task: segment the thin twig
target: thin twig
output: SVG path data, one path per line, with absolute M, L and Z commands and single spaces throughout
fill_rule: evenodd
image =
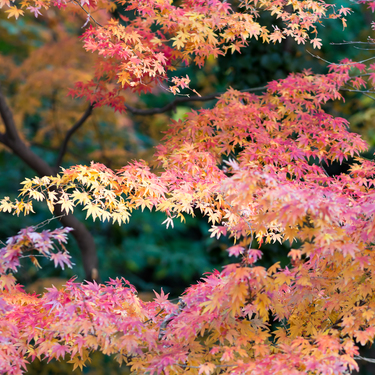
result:
M 74 0 L 73 2 L 77 4 L 90 18 L 95 24 L 101 27 L 104 27 L 91 15 L 92 14 L 88 12 L 79 2 Z
M 166 316 L 160 326 L 159 330 L 158 339 L 159 341 L 162 340 L 165 335 L 167 327 L 171 321 L 175 319 L 178 315 L 182 313 L 183 310 L 186 306 L 185 302 L 180 297 L 178 305 L 178 310 Z
M 63 217 L 63 216 L 67 216 L 64 213 L 63 215 L 55 216 L 51 218 L 47 219 L 44 221 L 32 227 L 35 229 L 37 229 L 44 226 L 48 224 L 52 221 L 56 219 L 59 219 Z
M 360 41 L 345 41 L 345 40 L 342 42 L 335 43 L 333 42 L 329 44 L 332 45 L 341 45 L 358 44 L 375 44 L 374 42 L 372 42 L 366 41 L 368 42 Z
M 163 312 L 164 312 L 165 309 L 163 307 L 154 317 L 147 320 L 142 324 L 145 324 L 151 321 L 158 316 Z
M 369 92 L 371 91 L 366 90 L 365 92 L 365 90 L 361 91 L 362 90 L 357 90 L 352 86 L 347 83 L 345 84 L 352 88 L 350 89 L 344 87 L 339 89 L 341 90 L 346 91 L 358 92 L 364 95 L 373 100 L 375 100 L 375 98 L 368 94 L 367 92 L 371 93 Z
M 174 109 L 178 104 L 190 102 L 201 102 L 219 99 L 217 98 L 224 93 L 215 93 L 210 95 L 202 96 L 195 96 L 189 97 L 177 98 L 163 107 L 158 108 L 142 109 L 137 108 L 124 104 L 128 111 L 135 115 L 141 115 L 143 116 L 163 113 Z M 249 88 L 251 89 L 239 90 L 242 92 L 254 92 L 263 90 L 267 89 L 267 86 L 261 86 L 263 87 Z
M 307 53 L 311 55 L 311 56 L 320 60 L 328 64 L 332 65 L 341 66 L 354 65 L 359 64 L 375 59 L 375 56 L 357 62 L 345 63 L 334 63 L 324 59 L 321 57 L 310 52 L 311 51 L 306 50 Z
M 375 59 L 375 56 L 358 62 L 346 63 L 342 64 L 338 63 L 333 63 L 324 59 L 317 55 L 312 54 L 312 53 L 307 50 L 306 50 L 311 56 L 325 62 L 326 63 L 332 65 L 342 66 L 345 65 L 353 65 L 366 62 L 370 60 L 371 60 Z M 359 90 L 355 89 L 355 87 L 350 85 L 347 83 L 346 84 L 346 85 L 352 88 L 342 87 L 338 89 L 342 91 L 357 92 L 362 94 L 373 100 L 375 100 L 375 98 L 368 94 L 371 93 L 375 93 L 369 90 Z
M 59 152 L 59 154 L 55 164 L 55 168 L 58 169 L 67 150 L 67 146 L 70 139 L 74 133 L 76 131 L 80 128 L 92 113 L 94 104 L 90 104 L 83 115 L 82 116 L 77 122 L 67 133 L 64 140 Z

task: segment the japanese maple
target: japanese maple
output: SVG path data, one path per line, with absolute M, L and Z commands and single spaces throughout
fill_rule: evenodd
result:
M 214 108 L 190 112 L 184 120 L 173 121 L 155 155 L 155 170 L 143 161 L 135 161 L 116 171 L 95 162 L 89 166 L 75 165 L 54 176 L 25 179 L 19 200 L 1 199 L 0 210 L 16 214 L 33 212 L 33 200 L 45 201 L 53 214 L 57 203 L 66 215 L 81 206 L 94 220 L 127 223 L 136 208 L 165 211 L 167 226 L 199 210 L 211 224 L 211 236 L 229 236 L 234 242 L 227 255 L 239 257 L 239 261 L 203 277 L 200 282 L 189 287 L 174 305 L 162 291 L 152 302 L 141 302 L 133 286 L 123 279 L 111 280 L 101 285 L 95 282 L 80 283 L 70 280 L 63 289 L 50 288 L 41 296 L 27 294 L 12 275 L 19 265 L 19 257 L 29 257 L 37 265 L 36 256 L 45 256 L 61 267 L 72 266 L 65 244 L 68 228 L 41 232 L 29 227 L 9 239 L 0 252 L 1 270 L 0 373 L 21 374 L 28 363 L 36 358 L 55 359 L 68 358 L 75 368 L 84 366 L 92 351 L 99 350 L 140 373 L 245 374 L 342 374 L 357 369 L 358 346 L 373 342 L 375 335 L 375 283 L 374 162 L 359 155 L 368 148 L 360 136 L 349 131 L 347 121 L 326 112 L 323 106 L 327 101 L 341 99 L 340 88 L 373 88 L 375 66 L 347 60 L 329 66 L 329 73 L 319 76 L 307 70 L 269 83 L 260 95 L 230 89 L 219 98 Z M 11 18 L 30 12 L 36 17 L 52 6 L 63 12 L 84 11 L 91 24 L 82 35 L 84 49 L 102 56 L 95 60 L 95 79 L 76 85 L 70 94 L 86 98 L 96 107 L 106 105 L 126 111 L 122 90 L 149 91 L 156 84 L 164 84 L 177 62 L 204 64 L 206 58 L 245 48 L 250 37 L 273 43 L 292 36 L 298 43 L 310 42 L 313 47 L 321 47 L 315 24 L 325 18 L 340 18 L 344 23 L 348 8 L 338 9 L 321 1 L 242 1 L 237 10 L 227 2 L 216 0 L 186 0 L 177 4 L 165 0 L 117 1 L 118 6 L 137 11 L 134 19 L 112 20 L 104 12 L 114 10 L 116 4 L 109 2 L 24 1 L 18 6 L 0 0 Z M 290 265 L 282 268 L 278 262 L 268 269 L 257 264 L 263 252 L 255 247 L 255 238 L 259 244 L 300 240 L 301 246 L 289 251 Z M 323 165 L 354 158 L 348 174 L 329 176 Z M 259 15 L 268 11 L 281 20 L 284 26 L 269 30 L 259 22 Z M 189 77 L 170 77 L 170 91 L 176 93 L 189 86 Z

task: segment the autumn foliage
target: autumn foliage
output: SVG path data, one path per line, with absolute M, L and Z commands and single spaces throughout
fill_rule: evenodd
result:
M 33 359 L 68 359 L 74 369 L 85 365 L 92 351 L 113 354 L 120 364 L 128 364 L 134 372 L 156 374 L 344 374 L 357 368 L 358 347 L 373 342 L 375 335 L 375 259 L 373 255 L 375 239 L 375 163 L 360 156 L 368 147 L 360 136 L 348 130 L 348 121 L 325 112 L 324 103 L 342 98 L 340 91 L 343 87 L 372 90 L 375 80 L 375 64 L 346 60 L 329 66 L 325 76 L 306 71 L 269 83 L 260 95 L 228 89 L 213 108 L 190 112 L 184 120 L 172 121 L 161 145 L 157 147 L 153 166 L 140 159 L 115 171 L 99 163 L 73 166 L 53 175 L 24 180 L 19 199 L 13 201 L 6 197 L 0 201 L 0 211 L 19 215 L 33 212 L 33 201 L 45 201 L 53 214 L 58 204 L 64 215 L 82 208 L 89 218 L 126 224 L 135 209 L 163 211 L 166 215 L 165 225 L 173 227 L 174 221 L 199 212 L 211 223 L 211 236 L 228 236 L 234 243 L 227 255 L 238 257 L 238 262 L 204 276 L 200 282 L 189 287 L 175 305 L 161 291 L 152 302 L 141 302 L 134 287 L 122 278 L 103 283 L 69 281 L 64 289 L 51 288 L 41 296 L 27 294 L 14 277 L 20 258 L 28 257 L 38 266 L 38 256 L 46 256 L 58 267 L 73 266 L 65 245 L 69 228 L 43 231 L 35 227 L 23 229 L 18 235 L 11 237 L 0 251 L 0 311 L 0 374 L 22 374 Z M 79 82 L 69 91 L 73 97 L 86 97 L 95 108 L 106 105 L 126 112 L 125 90 L 145 93 L 160 84 L 173 93 L 199 94 L 189 87 L 189 78 L 170 75 L 179 63 L 204 65 L 208 57 L 242 50 L 252 38 L 275 43 L 287 38 L 321 48 L 315 23 L 328 19 L 344 21 L 349 9 L 335 7 L 322 1 L 245 0 L 232 7 L 229 2 L 214 0 L 187 0 L 176 3 L 168 0 L 116 1 L 22 1 L 19 5 L 0 0 L 0 4 L 10 17 L 33 15 L 41 17 L 52 7 L 58 12 L 84 13 L 88 25 L 82 35 L 84 50 L 94 53 L 95 75 L 90 81 Z M 289 252 L 290 265 L 284 268 L 278 263 L 267 269 L 257 264 L 263 253 L 256 244 L 286 242 L 301 244 Z M 330 177 L 324 166 L 353 159 L 348 173 Z M 262 12 L 271 12 L 284 26 L 270 29 L 262 25 Z M 110 14 L 117 6 L 136 11 L 134 18 L 111 19 Z

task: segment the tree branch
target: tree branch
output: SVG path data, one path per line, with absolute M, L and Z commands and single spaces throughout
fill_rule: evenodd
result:
M 217 99 L 217 98 L 224 93 L 217 93 L 208 95 L 204 96 L 200 96 L 184 97 L 177 98 L 163 107 L 160 108 L 142 109 L 137 108 L 124 104 L 128 111 L 135 115 L 140 115 L 144 116 L 158 114 L 166 112 L 170 110 L 175 110 L 176 106 L 182 103 L 193 102 L 201 102 L 213 100 Z M 254 92 L 263 90 L 267 88 L 265 85 L 261 87 L 251 88 L 250 89 L 240 90 L 243 92 Z
M 19 139 L 18 133 L 15 125 L 12 113 L 6 102 L 5 97 L 4 98 L 1 88 L 1 84 L 0 87 L 0 114 L 2 119 L 5 126 L 6 131 L 5 135 L 12 140 L 16 140 Z
M 7 104 L 4 96 L 1 91 L 0 85 L 0 115 L 4 123 L 6 129 L 6 133 L 0 133 L 0 142 L 6 146 L 40 176 L 47 176 L 54 175 L 54 169 L 49 165 L 40 157 L 36 154 L 23 142 L 19 136 L 16 128 L 11 110 Z M 85 226 L 77 218 L 72 215 L 64 215 L 58 220 L 65 226 L 74 228 L 72 234 L 77 242 L 81 252 L 86 280 L 98 279 L 98 260 L 94 240 L 91 234 Z M 55 216 L 62 216 L 61 206 L 56 204 L 55 209 Z
M 365 362 L 375 363 L 375 359 L 358 356 L 355 356 L 354 359 L 358 360 L 367 361 Z
M 305 51 L 313 57 L 326 63 L 330 65 L 343 66 L 350 65 L 354 65 L 360 63 L 364 63 L 371 60 L 375 59 L 375 56 L 359 61 L 355 62 L 345 63 L 333 63 L 327 60 L 326 60 L 319 56 L 314 54 L 307 50 Z
M 55 165 L 55 169 L 56 167 L 57 171 L 61 164 L 63 158 L 67 150 L 67 146 L 70 139 L 74 133 L 76 131 L 81 127 L 92 113 L 94 105 L 95 104 L 90 104 L 83 115 L 82 116 L 77 122 L 67 133 L 64 140 L 59 152 Z
M 346 41 L 344 40 L 343 42 L 335 43 L 333 42 L 329 44 L 332 45 L 341 45 L 358 44 L 375 44 L 374 42 L 369 41 L 363 42 L 365 41 Z

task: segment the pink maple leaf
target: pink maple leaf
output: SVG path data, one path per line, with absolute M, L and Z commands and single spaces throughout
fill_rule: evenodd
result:
M 244 252 L 245 248 L 239 245 L 235 245 L 227 249 L 229 256 L 235 256 L 237 257 Z
M 39 7 L 28 6 L 26 9 L 30 11 L 30 12 L 34 14 L 35 18 L 38 18 L 38 15 L 42 15 L 42 14 L 39 10 L 41 9 L 40 5 Z
M 64 253 L 60 252 L 56 253 L 51 254 L 51 258 L 54 262 L 55 267 L 59 266 L 58 265 L 64 270 L 65 265 L 66 265 L 70 268 L 72 268 L 73 263 L 68 259 L 72 257 L 67 253 L 65 251 Z
M 161 291 L 160 295 L 154 290 L 153 290 L 156 296 L 155 301 L 156 302 L 160 304 L 162 304 L 168 301 L 169 292 L 168 294 L 165 294 L 162 288 L 161 287 Z

